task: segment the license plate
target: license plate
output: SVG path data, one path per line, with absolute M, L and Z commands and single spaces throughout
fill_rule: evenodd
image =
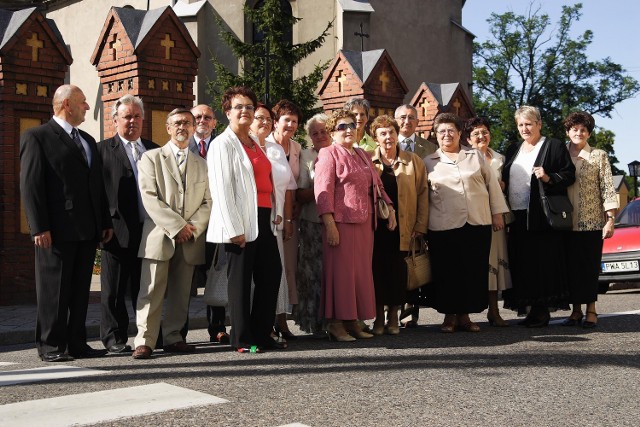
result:
M 622 261 L 620 262 L 608 262 L 602 263 L 602 272 L 617 272 L 636 271 L 640 270 L 638 261 Z

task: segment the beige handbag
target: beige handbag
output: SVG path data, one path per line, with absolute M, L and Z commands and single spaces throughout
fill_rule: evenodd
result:
M 423 237 L 412 237 L 410 244 L 410 250 L 409 255 L 404 258 L 407 266 L 407 290 L 413 290 L 428 284 L 432 281 L 432 277 L 431 264 L 427 245 Z M 418 246 L 418 250 L 416 252 L 416 246 Z

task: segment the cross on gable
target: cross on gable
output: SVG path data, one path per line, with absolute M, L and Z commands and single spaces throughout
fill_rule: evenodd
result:
M 117 51 L 122 45 L 122 44 L 119 39 L 115 38 L 118 36 L 116 35 L 113 36 L 114 40 L 109 45 L 112 50 L 112 54 L 114 61 L 117 57 Z
M 338 91 L 341 92 L 343 91 L 343 86 L 347 79 L 346 75 L 344 75 L 342 70 L 341 69 L 338 73 L 338 76 L 336 76 L 336 81 L 338 84 Z
M 459 115 L 459 111 L 460 111 L 461 104 L 457 98 L 456 98 L 453 103 L 453 107 L 454 107 L 456 111 L 456 115 Z
M 174 47 L 175 46 L 175 42 L 171 40 L 170 34 L 166 33 L 164 39 L 160 42 L 161 46 L 165 47 L 165 59 L 171 59 L 171 53 L 170 49 Z
M 387 83 L 391 82 L 388 74 L 386 70 L 382 72 L 379 78 L 379 80 L 382 84 L 382 91 L 385 92 L 387 91 Z
M 421 104 L 419 104 L 419 108 L 420 106 L 423 110 L 423 117 L 427 117 L 427 110 L 430 104 L 427 98 L 424 98 Z
M 38 38 L 38 34 L 34 32 L 33 31 L 31 39 L 26 40 L 26 45 L 32 48 L 32 61 L 38 61 L 39 55 L 39 51 L 37 50 L 44 47 L 43 41 L 39 40 Z

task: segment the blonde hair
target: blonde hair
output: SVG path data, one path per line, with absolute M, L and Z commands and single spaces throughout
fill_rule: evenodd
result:
M 540 112 L 538 108 L 533 106 L 524 105 L 518 108 L 514 114 L 514 118 L 516 123 L 520 117 L 540 123 L 541 121 L 541 116 Z

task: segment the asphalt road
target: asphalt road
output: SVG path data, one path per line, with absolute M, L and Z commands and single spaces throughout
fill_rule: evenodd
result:
M 174 386 L 186 397 L 193 391 L 224 399 L 222 403 L 169 410 L 105 422 L 103 426 L 281 426 L 285 425 L 336 426 L 637 426 L 640 418 L 640 289 L 615 291 L 601 297 L 597 308 L 601 314 L 598 327 L 592 331 L 554 324 L 544 329 L 527 329 L 522 327 L 490 328 L 482 315 L 471 316 L 483 327 L 480 333 L 441 334 L 437 328 L 443 317 L 427 309 L 421 310 L 420 328 L 401 331 L 400 336 L 386 336 L 349 343 L 336 343 L 307 337 L 291 342 L 289 350 L 259 354 L 236 354 L 227 347 L 208 343 L 206 330 L 190 331 L 189 341 L 202 343 L 195 355 L 165 355 L 159 350 L 151 361 L 137 361 L 128 356 L 111 356 L 90 360 L 78 360 L 64 365 L 100 370 L 96 375 L 0 386 L 0 426 L 19 424 L 9 415 L 19 401 L 33 414 L 45 414 L 52 423 L 56 414 L 45 402 L 29 401 L 89 393 L 85 409 L 107 410 L 116 416 L 126 403 L 147 393 L 131 387 L 164 383 Z M 4 372 L 34 368 L 52 368 L 37 359 L 33 345 L 0 347 L 0 363 L 14 363 L 0 368 Z M 128 397 L 101 399 L 99 393 L 114 389 Z M 75 422 L 74 412 L 61 414 L 69 425 Z M 562 319 L 568 312 L 553 314 L 553 319 Z M 512 314 L 504 312 L 513 325 L 517 320 Z M 149 403 L 137 405 L 147 408 Z

